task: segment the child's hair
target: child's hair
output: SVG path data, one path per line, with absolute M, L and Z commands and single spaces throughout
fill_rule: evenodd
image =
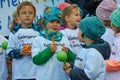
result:
M 111 25 L 111 21 L 109 20 L 105 20 L 103 21 L 105 26 L 108 27 L 112 26 Z
M 33 6 L 32 2 L 26 1 L 24 1 L 20 3 L 17 8 L 17 13 L 19 16 L 21 8 L 24 6 L 29 6 L 33 7 L 35 14 L 36 16 L 36 9 L 34 5 Z
M 44 24 L 43 23 L 44 19 L 41 17 L 42 18 L 38 19 L 37 23 L 40 28 L 43 29 L 44 28 Z
M 76 4 L 71 4 L 71 5 L 65 8 L 62 12 L 62 23 L 63 25 L 67 25 L 67 23 L 65 19 L 65 16 L 70 16 L 72 12 L 73 9 L 75 8 L 79 10 L 80 10 Z
M 13 31 L 14 25 L 15 27 L 18 23 L 17 16 L 17 11 L 14 11 L 12 15 L 12 22 L 10 27 L 10 31 Z

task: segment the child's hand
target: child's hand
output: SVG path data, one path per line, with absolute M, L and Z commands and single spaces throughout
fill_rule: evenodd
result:
M 23 49 L 20 49 L 20 55 L 26 55 L 27 52 L 25 48 L 21 48 Z
M 50 46 L 51 51 L 54 52 L 57 50 L 57 44 L 56 43 L 52 43 Z
M 27 55 L 31 56 L 31 50 L 29 50 L 23 47 L 20 51 L 20 55 Z
M 62 48 L 63 46 L 62 51 L 65 51 L 63 52 L 68 53 L 68 48 L 63 45 L 65 44 L 61 44 Z
M 27 52 L 27 55 L 31 58 L 32 58 L 31 50 Z
M 63 69 L 66 70 L 72 67 L 70 65 L 69 63 L 65 63 L 63 66 Z
M 63 66 L 63 69 L 68 75 L 71 69 L 71 67 L 69 63 L 65 63 Z

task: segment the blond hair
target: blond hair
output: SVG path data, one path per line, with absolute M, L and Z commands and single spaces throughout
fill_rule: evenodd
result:
M 66 16 L 70 16 L 72 12 L 73 9 L 78 9 L 80 11 L 77 5 L 75 4 L 71 4 L 71 5 L 63 9 L 62 14 L 62 24 L 67 25 L 66 19 L 65 18 Z
M 19 16 L 21 8 L 24 6 L 29 6 L 33 7 L 35 14 L 36 16 L 36 9 L 34 5 L 33 6 L 32 2 L 26 1 L 24 1 L 20 3 L 17 8 L 17 13 Z
M 14 25 L 15 27 L 18 23 L 17 15 L 17 11 L 14 11 L 12 15 L 12 22 L 10 27 L 10 31 L 13 31 Z

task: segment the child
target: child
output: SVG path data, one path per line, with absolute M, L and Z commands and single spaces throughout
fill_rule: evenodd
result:
M 82 20 L 81 21 L 79 25 L 79 31 L 78 36 L 79 40 L 85 43 L 85 45 L 82 45 L 82 47 L 79 51 L 76 57 L 73 68 L 70 67 L 73 66 L 68 63 L 63 66 L 63 68 L 68 75 L 70 76 L 71 80 L 104 80 L 105 78 L 106 68 L 104 60 L 101 54 L 103 54 L 107 53 L 107 50 L 109 46 L 108 43 L 101 39 L 101 36 L 104 34 L 105 30 L 104 24 L 102 22 L 99 18 L 95 17 L 87 17 L 89 18 L 85 18 Z
M 99 5 L 96 10 L 96 14 L 98 18 L 99 17 L 104 23 L 106 28 L 106 32 L 105 33 L 102 37 L 102 39 L 106 40 L 106 42 L 107 40 L 110 45 L 111 46 L 112 46 L 114 37 L 114 33 L 111 28 L 110 25 L 111 24 L 110 21 L 109 17 L 110 15 L 113 11 L 114 10 L 118 7 L 117 6 L 114 0 L 103 0 Z
M 15 26 L 19 23 L 20 23 L 17 16 L 18 16 L 17 13 L 17 11 L 14 11 L 12 15 L 12 21 L 10 29 L 10 31 L 13 31 L 14 27 Z
M 69 49 L 66 47 L 69 47 L 69 43 L 67 38 L 62 35 L 63 34 L 59 32 L 60 23 L 61 19 L 61 12 L 58 8 L 54 7 L 46 7 L 44 11 L 43 16 L 44 22 L 43 20 L 44 28 L 40 33 L 40 36 L 36 37 L 33 42 L 32 49 L 32 56 L 34 64 L 38 65 L 37 66 L 37 76 L 36 80 L 69 80 L 68 76 L 66 74 L 62 68 L 63 63 L 58 61 L 56 57 L 58 51 L 62 51 L 61 50 L 66 52 L 68 56 L 69 56 L 67 60 L 69 61 L 73 61 L 75 59 L 75 55 L 71 53 L 73 52 Z
M 62 34 L 67 37 L 70 43 L 70 46 L 75 54 L 77 54 L 78 51 L 81 46 L 80 47 L 80 43 L 77 36 L 78 32 L 78 27 L 77 29 L 78 23 L 79 23 L 81 18 L 80 17 L 80 11 L 78 7 L 76 6 L 78 5 L 73 4 L 70 6 L 65 8 L 62 13 L 62 22 L 64 27 L 66 27 L 66 29 L 62 30 L 61 31 Z
M 8 78 L 8 72 L 6 60 L 6 55 L 5 51 L 2 47 L 2 43 L 5 41 L 8 41 L 6 38 L 1 35 L 0 36 L 0 80 L 7 80 Z
M 109 60 L 106 60 L 106 68 L 107 72 L 106 76 L 106 80 L 120 80 L 120 75 L 119 77 L 120 73 L 120 55 L 119 57 L 120 53 L 120 8 L 119 8 L 115 10 L 114 10 L 111 15 L 110 17 L 111 23 L 111 27 L 115 34 L 115 36 L 112 47 L 111 51 L 111 55 Z
M 31 50 L 26 49 L 31 47 L 33 39 L 37 36 L 39 35 L 40 27 L 36 26 L 36 24 L 33 24 L 33 20 L 35 19 L 36 15 L 36 10 L 34 6 L 31 2 L 25 1 L 23 2 L 22 2 L 18 5 L 17 9 L 18 19 L 20 22 L 21 23 L 13 27 L 13 29 L 10 34 L 9 37 L 9 42 L 7 50 L 7 55 L 12 58 L 13 58 L 12 65 L 12 80 L 31 80 L 29 79 L 35 80 L 36 78 L 36 65 L 33 64 L 31 56 Z M 29 47 L 24 47 L 27 45 L 29 45 Z

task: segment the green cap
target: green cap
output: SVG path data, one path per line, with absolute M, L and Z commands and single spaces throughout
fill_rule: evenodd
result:
M 119 8 L 115 10 L 114 10 L 110 16 L 110 19 L 112 23 L 115 27 L 120 28 L 120 8 Z
M 93 16 L 95 17 L 88 17 L 81 20 L 78 26 L 84 35 L 89 38 L 93 40 L 100 40 L 102 35 L 104 34 L 106 30 L 104 25 L 102 21 L 97 17 Z

